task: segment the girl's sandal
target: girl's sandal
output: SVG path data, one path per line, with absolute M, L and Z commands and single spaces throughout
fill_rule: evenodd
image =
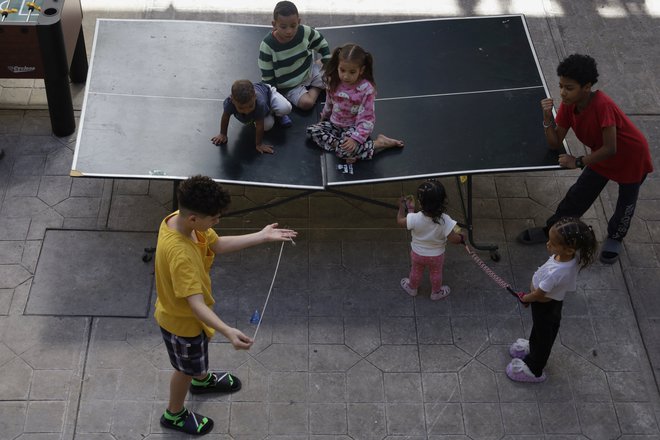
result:
M 447 297 L 451 292 L 450 286 L 444 285 L 441 288 L 439 292 L 435 292 L 431 293 L 430 298 L 430 299 L 435 301 L 443 299 Z
M 160 424 L 165 428 L 182 432 L 191 435 L 203 435 L 208 433 L 213 429 L 214 421 L 202 415 L 198 414 L 186 409 L 184 414 L 180 416 L 175 420 L 170 420 L 165 418 L 163 414 L 160 419 Z

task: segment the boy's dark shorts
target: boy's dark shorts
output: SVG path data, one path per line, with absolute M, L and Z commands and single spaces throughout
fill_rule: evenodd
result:
M 175 369 L 189 376 L 199 376 L 208 372 L 208 338 L 204 332 L 195 337 L 183 337 L 175 335 L 160 327 L 169 356 L 171 364 Z

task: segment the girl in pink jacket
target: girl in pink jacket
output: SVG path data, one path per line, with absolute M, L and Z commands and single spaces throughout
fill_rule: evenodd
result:
M 350 43 L 335 49 L 325 69 L 324 80 L 326 84 L 326 100 L 319 123 L 307 127 L 307 135 L 319 146 L 325 150 L 333 152 L 348 163 L 353 163 L 360 159 L 371 159 L 374 154 L 391 147 L 403 147 L 403 142 L 380 134 L 373 141 L 370 137 L 375 125 L 375 100 L 376 92 L 373 74 L 373 57 L 358 45 Z

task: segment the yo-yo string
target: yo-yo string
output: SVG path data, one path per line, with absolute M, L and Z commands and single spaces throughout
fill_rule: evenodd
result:
M 255 341 L 265 311 L 272 291 L 279 267 L 284 246 L 285 242 L 283 240 L 281 246 L 279 253 L 276 266 L 270 286 L 267 297 L 265 302 L 256 327 L 255 332 L 252 339 Z M 294 245 L 296 243 L 291 240 L 291 241 Z

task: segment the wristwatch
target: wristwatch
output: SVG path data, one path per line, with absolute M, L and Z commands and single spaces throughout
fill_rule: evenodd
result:
M 584 169 L 585 165 L 583 162 L 583 157 L 585 156 L 580 156 L 575 158 L 575 164 L 576 168 Z

